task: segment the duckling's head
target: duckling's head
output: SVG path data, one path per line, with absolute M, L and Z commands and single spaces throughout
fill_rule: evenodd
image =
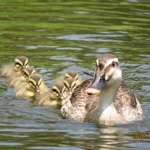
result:
M 65 78 L 70 78 L 71 79 L 78 80 L 78 78 L 79 78 L 77 73 L 75 72 L 68 72 L 65 74 Z
M 99 93 L 105 86 L 109 87 L 113 85 L 113 87 L 118 86 L 119 86 L 122 79 L 122 71 L 120 70 L 118 58 L 115 55 L 111 54 L 105 54 L 96 60 L 96 68 L 93 82 L 92 83 L 86 91 L 88 93 L 92 94 Z
M 51 95 L 51 99 L 54 100 L 64 100 L 66 98 L 66 94 L 67 90 L 65 86 L 62 84 L 55 84 L 54 86 L 53 84 L 51 91 L 52 91 Z
M 17 72 L 19 72 L 23 70 L 23 68 L 28 66 L 28 58 L 24 56 L 17 56 L 16 58 L 15 56 L 14 63 L 15 63 L 14 66 L 14 70 Z
M 65 78 L 64 80 L 64 84 L 68 91 L 70 95 L 71 95 L 74 90 L 77 86 L 76 82 L 77 83 L 76 81 L 78 81 L 72 78 Z
M 23 69 L 23 75 L 21 79 L 21 80 L 25 82 L 26 81 L 28 81 L 29 77 L 30 76 L 36 73 L 36 69 L 34 67 L 30 66 L 29 66 Z
M 35 93 L 40 93 L 43 88 L 43 80 L 41 75 L 36 73 L 36 74 L 31 75 L 29 78 L 28 85 L 27 89 L 30 91 L 33 91 Z

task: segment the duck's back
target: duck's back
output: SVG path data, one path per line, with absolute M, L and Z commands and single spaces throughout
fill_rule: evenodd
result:
M 83 122 L 85 118 L 87 113 L 92 109 L 93 109 L 94 106 L 95 108 L 98 99 L 97 95 L 90 95 L 85 92 L 85 91 L 90 84 L 91 84 L 92 80 L 87 80 L 83 82 L 83 83 L 78 86 L 77 87 L 73 93 L 72 92 L 71 98 L 70 96 L 64 105 L 63 104 L 61 111 L 64 118 L 72 118 L 79 121 Z

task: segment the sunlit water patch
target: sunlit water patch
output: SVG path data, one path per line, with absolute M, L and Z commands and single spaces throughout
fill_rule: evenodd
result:
M 92 41 L 99 42 L 118 42 L 116 43 L 120 42 L 124 42 L 119 39 L 120 38 L 124 36 L 124 35 L 117 33 L 119 34 L 113 33 L 103 32 L 105 33 L 93 34 L 74 34 L 68 35 L 57 37 L 55 38 L 58 39 L 70 40 L 79 41 L 85 41 L 94 42 Z

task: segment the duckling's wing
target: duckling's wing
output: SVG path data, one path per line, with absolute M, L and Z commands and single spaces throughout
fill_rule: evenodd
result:
M 13 71 L 14 64 L 8 64 L 3 66 L 2 66 L 0 70 L 1 77 L 2 76 L 7 77 L 11 77 L 13 75 L 14 69 Z

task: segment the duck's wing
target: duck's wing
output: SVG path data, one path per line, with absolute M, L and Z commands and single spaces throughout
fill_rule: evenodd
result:
M 81 84 L 75 88 L 74 93 L 73 91 L 71 98 L 70 96 L 70 101 L 72 104 L 73 105 L 77 104 L 75 103 L 79 104 L 80 102 L 85 103 L 86 103 L 88 95 L 85 91 L 91 83 L 91 80 L 87 80 L 85 81 Z
M 141 106 L 139 102 L 135 96 L 123 81 L 122 82 L 118 90 L 114 104 L 115 107 L 118 113 L 119 113 L 125 118 L 130 121 L 138 118 L 142 118 L 143 113 L 142 110 Z
M 124 82 L 123 80 L 117 92 L 116 99 L 115 98 L 115 103 L 116 105 L 125 106 L 130 106 L 134 108 L 136 108 L 137 104 L 135 95 L 134 95 Z
M 61 109 L 62 115 L 65 118 L 72 118 L 79 121 L 84 121 L 86 115 L 88 111 L 96 105 L 92 102 L 92 99 L 93 95 L 90 95 L 85 92 L 85 91 L 89 86 L 91 84 L 92 80 L 87 80 L 83 82 L 83 83 L 76 87 L 76 88 L 72 94 L 71 97 L 70 96 L 64 105 L 63 105 Z

